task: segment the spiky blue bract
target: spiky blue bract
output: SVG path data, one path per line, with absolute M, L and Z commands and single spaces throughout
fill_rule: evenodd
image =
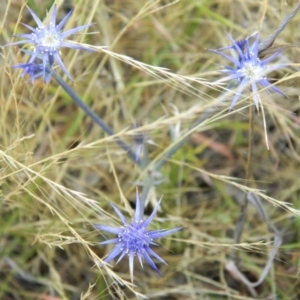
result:
M 16 35 L 17 37 L 24 38 L 24 40 L 8 44 L 8 45 L 25 44 L 32 44 L 34 49 L 28 62 L 29 64 L 35 62 L 36 59 L 41 59 L 43 68 L 43 78 L 46 79 L 46 67 L 48 66 L 52 67 L 55 61 L 60 67 L 70 80 L 73 80 L 62 61 L 60 55 L 60 49 L 64 47 L 77 49 L 91 51 L 91 50 L 74 44 L 65 39 L 70 36 L 78 32 L 91 26 L 93 24 L 88 24 L 77 27 L 63 32 L 62 29 L 70 17 L 72 11 L 69 12 L 61 21 L 57 26 L 56 23 L 56 5 L 54 5 L 50 19 L 50 23 L 48 25 L 44 25 L 42 21 L 38 17 L 29 7 L 27 7 L 38 26 L 36 29 L 26 24 L 22 24 L 33 32 L 29 34 L 20 34 Z
M 111 204 L 111 205 L 119 217 L 123 224 L 123 226 L 118 228 L 102 225 L 95 225 L 96 228 L 111 233 L 115 234 L 119 237 L 100 243 L 101 244 L 109 244 L 111 243 L 116 244 L 113 250 L 108 255 L 104 262 L 109 262 L 118 256 L 119 256 L 117 263 L 125 256 L 127 255 L 129 259 L 129 266 L 131 278 L 133 280 L 134 257 L 137 257 L 142 267 L 144 259 L 152 269 L 162 276 L 162 274 L 152 260 L 151 256 L 155 258 L 159 261 L 166 264 L 164 260 L 151 249 L 151 246 L 157 245 L 153 240 L 161 238 L 174 233 L 183 228 L 177 228 L 169 230 L 163 229 L 151 231 L 147 229 L 155 216 L 160 205 L 161 199 L 157 204 L 152 213 L 145 221 L 140 214 L 141 203 L 137 191 L 136 198 L 136 208 L 132 223 L 128 222 L 124 216 L 115 205 Z
M 37 77 L 42 76 L 43 76 L 43 80 L 47 83 L 49 83 L 51 79 L 51 74 L 46 69 L 46 72 L 44 67 L 40 62 L 40 64 L 33 62 L 31 63 L 18 64 L 10 67 L 12 68 L 16 68 L 23 69 L 23 71 L 21 75 L 22 78 L 27 75 L 29 75 L 32 83 L 34 83 L 34 81 Z
M 269 82 L 266 76 L 269 72 L 283 67 L 283 65 L 273 65 L 269 66 L 268 63 L 277 57 L 283 50 L 279 50 L 269 57 L 263 60 L 259 59 L 259 52 L 258 50 L 259 46 L 258 35 L 257 32 L 254 36 L 254 41 L 250 47 L 250 36 L 244 40 L 238 41 L 234 41 L 232 37 L 228 35 L 229 38 L 232 43 L 232 46 L 219 49 L 220 50 L 209 50 L 212 52 L 220 55 L 232 62 L 234 66 L 226 66 L 220 72 L 229 76 L 227 76 L 219 81 L 225 81 L 229 80 L 234 81 L 235 85 L 238 85 L 236 93 L 230 106 L 230 110 L 232 110 L 245 88 L 250 87 L 256 107 L 259 108 L 260 99 L 259 98 L 257 84 L 261 85 L 264 88 L 270 89 L 277 93 L 285 96 L 285 94 Z M 231 56 L 221 51 L 233 48 L 235 56 Z

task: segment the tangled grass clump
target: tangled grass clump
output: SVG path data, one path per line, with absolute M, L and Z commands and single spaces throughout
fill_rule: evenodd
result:
M 172 0 L 168 1 L 33 1 L 8 2 L 0 7 L 2 55 L 0 123 L 1 148 L 0 299 L 211 299 L 298 299 L 300 295 L 299 264 L 299 235 L 300 217 L 298 176 L 300 164 L 299 114 L 298 29 L 300 3 L 282 7 L 281 1 L 268 2 Z M 218 65 L 224 65 L 224 57 L 234 64 L 224 67 L 221 79 Z M 106 232 L 116 234 L 113 240 L 106 240 Z M 132 215 L 132 224 L 125 219 L 126 214 Z M 223 33 L 230 32 L 230 42 Z M 115 212 L 122 222 L 120 227 Z M 25 40 L 14 41 L 15 36 Z

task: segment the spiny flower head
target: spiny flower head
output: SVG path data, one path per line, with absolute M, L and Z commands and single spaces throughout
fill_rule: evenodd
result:
M 232 43 L 232 46 L 223 48 L 219 50 L 233 49 L 237 55 L 233 56 L 229 56 L 228 54 L 215 50 L 209 50 L 212 52 L 219 54 L 233 63 L 235 67 L 225 66 L 221 72 L 229 76 L 219 80 L 222 81 L 232 80 L 239 85 L 230 107 L 230 111 L 234 107 L 244 89 L 249 86 L 253 94 L 253 98 L 258 110 L 260 101 L 258 93 L 257 84 L 260 84 L 263 88 L 268 88 L 284 96 L 284 93 L 270 83 L 266 78 L 266 74 L 272 71 L 283 67 L 283 65 L 276 65 L 268 66 L 268 63 L 278 56 L 283 50 L 276 52 L 266 59 L 262 60 L 259 57 L 259 49 L 258 35 L 256 32 L 254 41 L 251 47 L 249 41 L 250 37 L 240 41 L 234 41 L 232 37 L 229 34 L 228 36 Z
M 162 276 L 162 275 L 150 256 L 154 257 L 159 261 L 166 264 L 164 260 L 155 253 L 149 246 L 157 245 L 153 240 L 164 237 L 180 230 L 182 228 L 177 228 L 170 230 L 163 229 L 151 231 L 147 229 L 156 214 L 162 200 L 159 201 L 151 215 L 144 221 L 140 213 L 141 209 L 141 203 L 137 191 L 136 196 L 136 208 L 132 223 L 128 222 L 124 216 L 115 205 L 111 204 L 111 205 L 123 223 L 123 226 L 118 228 L 102 225 L 95 225 L 95 227 L 101 230 L 115 234 L 119 237 L 106 241 L 99 244 L 108 244 L 112 243 L 116 244 L 114 248 L 105 260 L 107 263 L 119 256 L 117 263 L 125 256 L 127 255 L 129 259 L 129 266 L 131 278 L 133 282 L 133 277 L 134 257 L 137 257 L 142 267 L 143 265 L 143 259 L 149 264 L 152 269 Z
M 69 73 L 65 67 L 60 57 L 60 48 L 65 47 L 90 51 L 91 50 L 79 46 L 72 43 L 66 40 L 65 39 L 71 35 L 76 33 L 92 25 L 93 24 L 88 24 L 77 27 L 63 32 L 62 29 L 70 17 L 72 10 L 67 14 L 57 26 L 56 24 L 56 5 L 54 5 L 51 16 L 49 25 L 44 25 L 43 23 L 31 9 L 27 7 L 32 16 L 36 22 L 38 26 L 36 29 L 26 24 L 22 24 L 33 32 L 29 34 L 19 34 L 15 36 L 19 37 L 24 38 L 24 40 L 8 44 L 8 45 L 25 44 L 33 44 L 34 50 L 28 63 L 32 63 L 38 58 L 42 58 L 43 73 L 45 79 L 46 73 L 46 65 L 52 66 L 55 61 L 56 61 L 71 81 L 72 79 Z

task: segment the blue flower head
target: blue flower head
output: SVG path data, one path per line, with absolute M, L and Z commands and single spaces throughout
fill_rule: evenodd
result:
M 132 282 L 133 280 L 134 257 L 137 257 L 142 267 L 144 259 L 147 262 L 153 270 L 157 272 L 161 277 L 162 275 L 150 256 L 155 258 L 159 261 L 166 264 L 164 260 L 153 251 L 149 246 L 158 245 L 153 241 L 156 239 L 161 238 L 179 231 L 182 228 L 177 228 L 169 230 L 163 229 L 151 231 L 147 229 L 156 214 L 162 200 L 159 201 L 151 215 L 144 221 L 140 214 L 141 208 L 141 203 L 137 191 L 136 198 L 136 208 L 132 223 L 128 222 L 124 216 L 115 205 L 111 204 L 111 205 L 123 223 L 123 226 L 118 228 L 102 225 L 95 225 L 95 227 L 101 230 L 112 233 L 117 235 L 117 238 L 105 241 L 99 244 L 107 244 L 114 243 L 116 245 L 104 261 L 108 263 L 119 255 L 118 262 L 125 256 L 127 255 L 129 259 L 129 267 Z
M 268 88 L 280 94 L 285 96 L 285 94 L 269 82 L 266 77 L 266 74 L 272 71 L 283 67 L 283 65 L 274 65 L 268 66 L 268 63 L 278 56 L 283 50 L 276 52 L 266 59 L 262 60 L 259 57 L 259 49 L 258 34 L 256 33 L 254 42 L 250 47 L 250 37 L 240 41 L 234 41 L 232 37 L 229 34 L 228 36 L 232 43 L 232 46 L 210 51 L 220 55 L 232 62 L 235 66 L 225 66 L 221 73 L 229 75 L 221 80 L 222 81 L 233 80 L 238 87 L 236 93 L 230 106 L 231 111 L 241 95 L 241 94 L 246 87 L 250 87 L 256 107 L 259 108 L 260 99 L 258 93 L 257 84 L 260 84 L 264 88 Z M 233 49 L 237 55 L 231 56 L 218 50 L 224 50 L 227 49 Z
M 71 81 L 72 79 L 69 73 L 63 63 L 60 56 L 60 49 L 63 47 L 86 50 L 90 51 L 90 50 L 80 46 L 76 45 L 69 41 L 65 40 L 69 36 L 78 32 L 92 25 L 93 24 L 88 24 L 77 27 L 63 32 L 62 29 L 68 20 L 72 12 L 71 10 L 62 20 L 57 26 L 56 23 L 56 5 L 54 5 L 51 16 L 49 25 L 44 25 L 34 12 L 28 7 L 28 9 L 38 26 L 36 29 L 26 24 L 22 24 L 33 32 L 26 34 L 20 34 L 16 35 L 17 37 L 24 38 L 24 40 L 8 44 L 8 45 L 25 44 L 29 44 L 33 45 L 34 49 L 28 62 L 29 64 L 35 62 L 36 58 L 41 58 L 42 62 L 43 70 L 43 76 L 45 80 L 46 74 L 46 69 L 47 65 L 52 67 L 55 61 L 56 61 L 63 71 L 68 77 Z

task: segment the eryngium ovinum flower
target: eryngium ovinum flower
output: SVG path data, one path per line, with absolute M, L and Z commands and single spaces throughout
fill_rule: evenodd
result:
M 111 205 L 123 223 L 123 226 L 117 228 L 103 225 L 95 225 L 96 228 L 111 233 L 116 234 L 118 237 L 101 243 L 101 245 L 111 243 L 116 244 L 105 260 L 107 263 L 119 256 L 117 263 L 125 256 L 127 255 L 129 259 L 129 265 L 131 280 L 133 281 L 134 258 L 137 257 L 142 267 L 144 259 L 152 269 L 162 276 L 162 274 L 154 263 L 150 255 L 166 265 L 166 262 L 149 247 L 157 245 L 153 240 L 161 238 L 179 231 L 182 228 L 177 228 L 169 230 L 164 229 L 154 230 L 152 231 L 147 229 L 156 214 L 162 200 L 158 202 L 151 215 L 144 221 L 143 218 L 140 214 L 141 208 L 141 202 L 139 198 L 138 191 L 136 194 L 136 208 L 132 223 L 128 222 L 124 216 L 115 205 L 111 204 Z
M 35 62 L 37 58 L 42 60 L 43 72 L 43 79 L 45 80 L 47 75 L 45 70 L 48 66 L 52 67 L 55 61 L 56 61 L 63 71 L 68 77 L 71 81 L 72 79 L 69 73 L 63 63 L 60 56 L 60 48 L 65 47 L 90 51 L 90 49 L 85 48 L 81 46 L 75 44 L 65 39 L 70 36 L 92 25 L 93 24 L 88 24 L 84 25 L 62 32 L 62 29 L 70 17 L 72 11 L 69 12 L 61 21 L 57 26 L 56 24 L 56 5 L 54 5 L 50 19 L 50 23 L 48 25 L 44 25 L 34 12 L 28 7 L 27 7 L 32 16 L 36 22 L 38 26 L 36 29 L 26 24 L 22 24 L 33 32 L 29 34 L 20 34 L 16 35 L 17 37 L 24 38 L 24 40 L 8 44 L 8 45 L 25 44 L 29 44 L 33 45 L 34 50 L 33 50 L 30 58 L 28 64 Z
M 259 109 L 260 98 L 258 93 L 257 84 L 261 85 L 264 88 L 273 90 L 273 91 L 285 96 L 285 94 L 269 82 L 266 76 L 269 72 L 283 67 L 283 65 L 274 65 L 268 66 L 268 63 L 278 56 L 283 51 L 281 50 L 277 51 L 269 57 L 263 60 L 259 59 L 259 46 L 258 35 L 256 32 L 253 43 L 250 47 L 249 41 L 251 37 L 249 37 L 241 41 L 234 41 L 232 37 L 229 34 L 228 36 L 232 43 L 232 46 L 222 48 L 218 50 L 210 50 L 210 51 L 220 55 L 232 62 L 235 66 L 226 66 L 220 72 L 229 76 L 217 81 L 222 82 L 230 80 L 234 82 L 233 86 L 238 86 L 236 93 L 230 106 L 230 111 L 234 107 L 244 89 L 248 86 L 251 90 L 256 107 Z M 234 49 L 234 55 L 230 56 L 222 51 L 228 49 Z

